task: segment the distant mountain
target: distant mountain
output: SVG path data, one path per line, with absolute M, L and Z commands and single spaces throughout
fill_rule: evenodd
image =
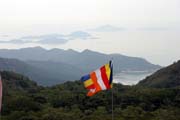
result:
M 37 67 L 39 69 L 43 69 L 41 70 L 47 71 L 46 76 L 48 76 L 52 78 L 50 79 L 49 80 L 49 84 L 56 84 L 61 83 L 67 81 L 79 80 L 82 75 L 83 71 L 77 67 L 75 67 L 75 66 L 64 63 L 59 62 L 47 61 L 27 61 L 25 62 L 29 64 L 29 65 Z
M 85 50 L 82 52 L 78 52 L 71 49 L 68 50 L 56 49 L 47 50 L 40 47 L 31 47 L 33 48 L 13 49 L 9 49 L 11 50 L 5 49 L 1 49 L 0 52 L 0 57 L 9 58 L 14 58 L 19 59 L 25 61 L 46 61 L 59 62 L 63 64 L 68 64 L 80 69 L 85 73 L 89 72 L 99 67 L 103 64 L 108 62 L 109 60 L 113 58 L 114 68 L 115 72 L 126 71 L 153 71 L 159 69 L 160 67 L 159 65 L 155 65 L 142 58 L 135 57 L 131 57 L 119 54 L 105 54 L 89 50 Z
M 155 73 L 152 75 L 141 81 L 140 81 L 138 85 L 143 86 L 151 87 L 160 88 L 168 88 L 180 86 L 180 61 L 178 61 L 178 62 L 171 65 L 165 68 L 163 68 L 159 70 Z
M 0 70 L 3 71 L 12 71 L 18 73 L 22 73 L 20 74 L 26 75 L 31 78 L 38 82 L 40 82 L 37 80 L 41 79 L 43 79 L 46 77 L 40 76 L 46 73 L 47 72 L 41 69 L 39 69 L 24 62 L 16 59 L 12 59 L 0 58 Z
M 79 79 L 82 74 L 81 75 L 81 70 L 79 70 L 79 68 L 74 67 L 70 65 L 58 62 L 42 61 L 41 62 L 37 61 L 31 61 L 25 62 L 15 59 L 10 59 L 0 58 L 0 70 L 3 71 L 11 71 L 15 72 L 20 73 L 27 76 L 31 79 L 37 82 L 38 84 L 48 86 L 64 82 L 68 80 L 74 80 Z

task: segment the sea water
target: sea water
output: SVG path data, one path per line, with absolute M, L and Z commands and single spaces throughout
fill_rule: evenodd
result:
M 113 79 L 115 83 L 120 83 L 124 85 L 134 85 L 138 83 L 140 81 L 144 79 L 148 76 L 154 73 L 155 72 L 151 72 L 137 71 L 129 71 L 127 72 L 122 72 L 114 75 L 114 79 Z

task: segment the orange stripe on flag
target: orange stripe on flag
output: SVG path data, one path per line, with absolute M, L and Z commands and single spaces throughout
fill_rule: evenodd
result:
M 91 79 L 92 79 L 97 91 L 100 91 L 101 89 L 101 88 L 97 81 L 96 73 L 94 72 L 93 71 L 90 75 Z

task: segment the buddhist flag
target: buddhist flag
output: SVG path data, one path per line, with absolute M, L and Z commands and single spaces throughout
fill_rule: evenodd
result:
M 96 70 L 87 75 L 83 76 L 81 79 L 82 82 L 84 82 L 84 85 L 87 90 L 89 90 L 87 94 L 87 96 L 92 96 L 98 92 L 102 90 L 107 90 L 112 88 L 113 74 L 113 68 L 111 60 L 109 63 L 108 63 Z
M 2 100 L 2 84 L 1 75 L 0 77 L 0 112 L 1 112 Z

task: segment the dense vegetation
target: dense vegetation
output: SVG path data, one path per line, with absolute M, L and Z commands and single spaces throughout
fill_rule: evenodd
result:
M 82 83 L 78 81 L 69 82 L 51 87 L 45 87 L 39 86 L 34 82 L 30 81 L 27 77 L 11 72 L 1 72 L 3 80 L 4 92 L 2 114 L 1 120 L 73 120 L 111 120 L 111 91 L 107 91 L 101 92 L 92 97 L 86 97 L 86 91 Z M 114 120 L 180 120 L 180 87 L 164 88 L 150 88 L 139 86 L 124 86 L 120 84 L 114 84 L 113 90 L 114 96 Z

